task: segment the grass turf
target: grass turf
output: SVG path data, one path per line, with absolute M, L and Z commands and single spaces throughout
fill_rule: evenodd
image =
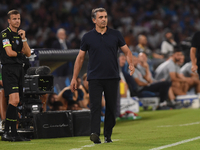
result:
M 88 136 L 78 137 L 55 138 L 53 139 L 34 139 L 29 142 L 6 142 L 0 141 L 0 150 L 49 150 L 94 150 L 92 149 L 99 150 L 147 150 L 174 143 L 189 139 L 195 138 L 200 136 L 200 109 L 182 109 L 180 110 L 144 111 L 139 113 L 142 118 L 141 120 L 129 121 L 117 121 L 116 125 L 113 131 L 112 140 L 113 138 L 113 143 L 104 143 L 103 135 L 100 136 L 101 140 L 103 144 L 97 144 L 95 145 L 90 141 Z M 200 150 L 200 139 L 175 146 L 174 147 L 164 148 L 167 150 Z M 101 131 L 103 134 L 103 127 Z

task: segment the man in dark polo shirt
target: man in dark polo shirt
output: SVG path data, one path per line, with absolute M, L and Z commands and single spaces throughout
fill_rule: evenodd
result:
M 95 25 L 95 28 L 84 35 L 81 42 L 81 48 L 75 62 L 73 77 L 71 83 L 71 89 L 73 93 L 77 87 L 77 83 L 76 79 L 79 73 L 83 63 L 86 52 L 88 51 L 89 57 L 89 61 L 87 75 L 87 79 L 89 82 L 89 91 L 91 111 L 91 133 L 90 140 L 96 144 L 101 143 L 100 136 L 101 107 L 102 93 L 104 92 L 105 99 L 106 103 L 106 107 L 104 127 L 104 131 L 105 143 L 112 142 L 111 137 L 113 128 L 115 124 L 115 113 L 116 109 L 117 93 L 119 81 L 119 73 L 118 62 L 117 58 L 118 48 L 120 47 L 125 54 L 127 58 L 128 64 L 129 62 L 130 75 L 132 75 L 134 71 L 134 68 L 132 60 L 132 54 L 119 31 L 112 29 L 107 27 L 108 18 L 106 10 L 103 8 L 98 8 L 92 10 L 91 16 L 92 20 Z
M 200 41 L 199 43 L 200 35 L 200 31 L 199 31 L 195 33 L 192 39 L 191 43 L 190 56 L 192 64 L 191 70 L 194 72 L 197 71 L 200 76 Z

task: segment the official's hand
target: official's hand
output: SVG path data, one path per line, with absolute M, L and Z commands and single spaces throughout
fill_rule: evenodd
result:
M 135 70 L 135 68 L 133 64 L 130 64 L 129 67 L 130 72 L 130 76 L 132 76 Z
M 70 86 L 71 92 L 74 92 L 77 88 L 77 80 L 72 78 Z
M 198 66 L 196 65 L 192 65 L 191 69 L 193 73 L 194 72 L 198 69 Z
M 0 81 L 0 85 L 3 86 L 3 83 L 1 79 Z
M 19 34 L 24 41 L 26 37 L 25 36 L 25 31 L 21 29 L 18 31 L 18 36 Z

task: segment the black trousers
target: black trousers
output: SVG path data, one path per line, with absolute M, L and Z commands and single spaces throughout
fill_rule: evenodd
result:
M 111 137 L 113 127 L 114 127 L 116 122 L 115 119 L 116 110 L 117 96 L 118 87 L 119 83 L 119 79 L 99 79 L 97 80 L 89 80 L 89 92 L 90 98 L 91 118 L 91 133 L 95 133 L 99 135 L 100 135 L 100 131 L 101 115 L 101 106 L 102 96 L 102 92 L 104 92 L 105 100 L 106 104 L 106 108 L 104 124 L 104 136 L 107 137 Z
M 159 81 L 161 82 L 156 82 L 151 84 L 148 86 L 146 86 L 141 90 L 138 92 L 145 91 L 157 92 L 159 93 L 160 101 L 161 102 L 162 102 L 168 99 L 168 92 L 171 85 L 171 82 L 165 81 Z

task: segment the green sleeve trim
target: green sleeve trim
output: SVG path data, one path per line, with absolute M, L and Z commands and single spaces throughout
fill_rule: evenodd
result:
M 17 120 L 7 118 L 5 119 L 9 121 L 16 122 L 18 120 L 16 119 Z
M 8 46 L 13 46 L 11 44 L 7 44 L 2 47 L 4 48 Z

